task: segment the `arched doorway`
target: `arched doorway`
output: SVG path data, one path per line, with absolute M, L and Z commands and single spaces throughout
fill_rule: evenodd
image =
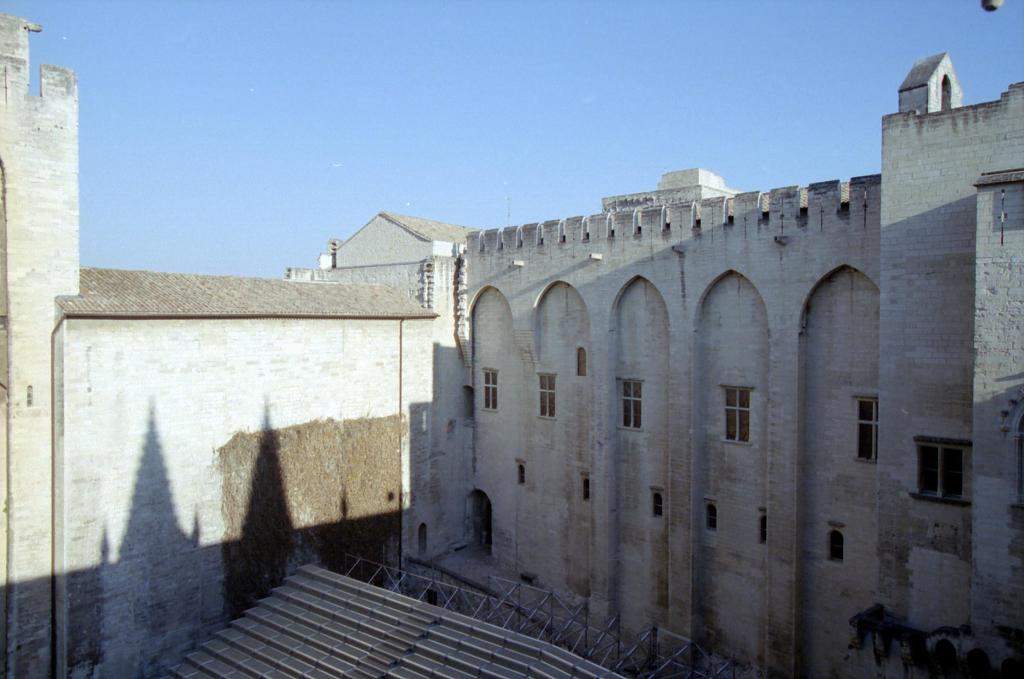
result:
M 471 492 L 469 496 L 469 511 L 471 519 L 472 542 L 473 546 L 484 547 L 489 553 L 492 543 L 492 510 L 491 503 L 487 495 L 482 491 L 478 489 Z

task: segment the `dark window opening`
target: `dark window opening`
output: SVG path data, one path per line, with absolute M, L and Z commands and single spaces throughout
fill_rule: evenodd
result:
M 950 110 L 952 106 L 952 88 L 950 79 L 948 75 L 944 75 L 941 84 L 941 110 L 944 111 Z
M 564 242 L 565 244 L 567 239 L 565 233 L 562 233 L 559 237 L 559 242 L 564 244 Z
M 858 458 L 866 460 L 875 460 L 877 456 L 878 426 L 878 399 L 857 399 L 858 416 L 857 451 Z
M 956 650 L 952 643 L 947 639 L 940 639 L 936 644 L 933 651 L 934 659 L 939 668 L 945 671 L 953 669 L 957 663 L 957 655 Z
M 519 485 L 525 484 L 526 478 L 525 464 L 521 463 L 517 465 L 517 480 Z
M 590 235 L 589 231 L 584 231 L 582 235 L 582 242 L 589 242 L 590 240 Z
M 590 497 L 590 481 L 589 477 L 583 477 L 582 482 L 582 496 L 584 501 L 589 501 Z
M 734 223 L 734 215 L 728 215 L 727 222 L 729 225 L 733 225 Z
M 706 505 L 706 528 L 710 531 L 717 531 L 717 509 L 715 505 L 710 503 Z
M 667 220 L 664 224 L 663 230 L 666 231 L 670 231 L 671 229 L 671 222 Z
M 918 471 L 918 489 L 921 494 L 933 495 L 943 497 L 961 498 L 964 494 L 964 449 L 933 445 L 918 445 L 919 466 Z
M 761 515 L 759 522 L 759 541 L 761 544 L 765 544 L 767 539 L 767 520 L 766 515 Z
M 844 539 L 842 534 L 839 530 L 834 530 L 829 533 L 829 558 L 834 561 L 843 561 L 844 557 Z
M 587 376 L 587 354 L 585 348 L 581 347 L 577 347 L 577 376 Z
M 663 503 L 662 496 L 660 492 L 654 492 L 652 496 L 652 516 L 659 517 L 663 515 Z
M 966 661 L 968 672 L 968 676 L 974 679 L 987 679 L 991 677 L 991 663 L 985 651 L 979 648 L 975 648 L 967 653 L 966 657 Z
M 418 529 L 418 554 L 422 557 L 427 554 L 428 546 L 428 542 L 427 527 L 425 523 L 421 523 Z

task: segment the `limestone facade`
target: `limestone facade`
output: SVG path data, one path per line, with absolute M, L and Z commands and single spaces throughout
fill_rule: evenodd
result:
M 998 101 L 966 106 L 947 55 L 921 60 L 901 87 L 898 113 L 883 118 L 881 174 L 742 193 L 707 169 L 669 173 L 653 191 L 606 198 L 598 214 L 479 232 L 383 212 L 346 243 L 333 243 L 314 269 L 292 268 L 281 282 L 356 297 L 368 282 L 402 293 L 389 314 L 222 313 L 73 314 L 74 300 L 90 299 L 78 261 L 77 97 L 72 73 L 44 65 L 39 96 L 28 91 L 28 21 L 0 15 L 0 58 L 6 93 L 0 104 L 0 263 L 6 361 L 2 379 L 5 516 L 3 629 L 6 669 L 12 676 L 158 675 L 228 616 L 224 472 L 214 461 L 235 436 L 333 421 L 396 419 L 401 423 L 380 458 L 400 462 L 401 488 L 374 488 L 401 518 L 401 555 L 431 557 L 473 542 L 507 568 L 589 602 L 592 620 L 619 614 L 625 632 L 658 625 L 779 676 L 924 676 L 938 669 L 949 647 L 964 668 L 1024 661 L 1024 499 L 1021 484 L 1024 426 L 1024 84 L 1014 84 Z M 349 516 L 345 496 L 338 499 L 344 522 L 372 517 Z M 298 506 L 294 528 L 312 528 Z M 173 577 L 150 578 L 147 563 Z

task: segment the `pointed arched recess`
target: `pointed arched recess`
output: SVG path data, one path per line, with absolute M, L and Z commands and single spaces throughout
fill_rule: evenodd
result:
M 697 311 L 693 374 L 694 413 L 693 422 L 693 498 L 715 507 L 715 528 L 711 530 L 701 521 L 694 521 L 694 600 L 695 626 L 718 650 L 743 662 L 762 663 L 764 646 L 763 603 L 766 547 L 760 541 L 760 509 L 766 506 L 768 396 L 769 334 L 766 306 L 753 282 L 731 269 L 712 282 L 703 294 Z
M 577 350 L 591 348 L 590 318 L 585 303 L 576 289 L 563 281 L 557 281 L 547 287 L 538 298 L 533 314 L 534 362 L 532 376 L 528 370 L 524 390 L 528 409 L 527 455 L 532 482 L 529 492 L 535 492 L 541 501 L 521 509 L 520 520 L 543 525 L 563 536 L 562 540 L 541 540 L 526 546 L 532 551 L 531 558 L 540 572 L 556 574 L 556 585 L 567 587 L 580 596 L 590 596 L 590 504 L 581 501 L 578 490 L 581 470 L 590 470 L 592 463 L 591 427 L 594 386 L 592 378 L 577 375 Z M 538 409 L 539 375 L 544 375 L 555 392 L 553 416 L 542 416 Z M 564 502 L 546 503 L 542 498 L 567 498 Z
M 668 430 L 669 404 L 669 314 L 664 298 L 650 280 L 637 276 L 623 286 L 616 298 L 611 316 L 610 361 L 606 387 L 609 403 L 609 430 L 615 447 L 609 461 L 611 507 L 617 507 L 611 529 L 610 543 L 618 546 L 617 592 L 622 604 L 623 623 L 628 627 L 667 615 L 669 570 L 668 521 L 651 521 L 652 488 L 662 493 L 665 512 L 671 520 L 673 501 L 670 484 Z
M 879 289 L 866 275 L 850 266 L 841 266 L 821 278 L 812 288 L 803 306 L 800 341 L 801 435 L 798 501 L 800 560 L 804 567 L 800 585 L 801 665 L 819 668 L 825 673 L 840 673 L 844 652 L 827 641 L 849 630 L 843 610 L 863 610 L 873 603 L 878 568 L 874 567 L 877 539 L 875 460 L 877 456 L 879 324 Z M 843 525 L 844 554 L 842 567 L 829 560 L 826 538 L 837 522 Z
M 584 300 L 574 287 L 563 281 L 556 281 L 547 287 L 538 298 L 533 317 L 535 347 L 538 370 L 550 370 L 564 376 L 572 375 L 577 347 L 590 348 L 590 325 L 589 314 Z

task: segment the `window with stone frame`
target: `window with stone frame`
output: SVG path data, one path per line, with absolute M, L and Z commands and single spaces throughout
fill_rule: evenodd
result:
M 622 426 L 625 428 L 640 429 L 642 424 L 642 382 L 638 380 L 622 380 Z
M 547 418 L 554 418 L 556 413 L 556 392 L 555 388 L 556 380 L 556 375 L 552 374 L 539 374 L 539 416 Z
M 870 398 L 860 397 L 856 399 L 857 405 L 857 458 L 865 460 L 876 460 L 877 456 L 878 428 L 878 398 Z
M 725 388 L 725 441 L 750 442 L 750 411 L 751 389 L 744 387 L 730 387 Z
M 964 473 L 965 469 L 965 448 L 958 446 L 944 445 L 937 443 L 926 443 L 918 442 L 918 490 L 920 494 L 955 499 L 963 498 L 965 493 Z
M 498 371 L 493 369 L 483 369 L 484 387 L 483 391 L 484 401 L 484 409 L 489 410 L 497 410 L 498 406 Z

